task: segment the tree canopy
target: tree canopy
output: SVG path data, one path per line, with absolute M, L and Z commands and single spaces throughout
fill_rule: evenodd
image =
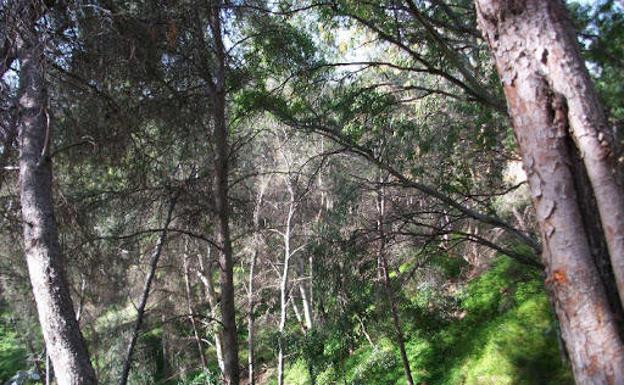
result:
M 84 0 L 78 1 L 0 0 L 0 384 L 243 384 L 256 385 L 407 384 L 624 384 L 623 307 L 624 293 L 624 199 L 622 166 L 624 8 L 614 0 L 592 2 L 460 0 L 212 0 L 202 1 Z

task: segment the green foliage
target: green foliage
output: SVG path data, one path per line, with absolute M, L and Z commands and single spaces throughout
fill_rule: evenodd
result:
M 175 385 L 218 385 L 221 383 L 219 373 L 206 370 L 195 372 L 176 382 L 175 381 Z
M 304 69 L 315 64 L 318 52 L 310 36 L 288 22 L 263 17 L 255 20 L 252 26 L 254 30 L 249 32 L 249 36 L 254 36 L 248 55 L 248 60 L 257 68 L 265 68 L 272 76 L 281 75 Z
M 18 338 L 11 325 L 10 318 L 10 314 L 4 311 L 0 312 L 0 383 L 3 383 L 16 374 L 17 371 L 28 369 L 26 351 Z
M 356 352 L 352 357 L 356 359 L 350 359 L 348 363 L 353 365 L 347 367 L 347 372 L 349 376 L 349 383 L 356 385 L 360 385 L 369 384 L 371 379 L 375 379 L 379 383 L 397 383 L 400 377 L 400 364 L 398 356 L 392 346 L 392 344 L 389 340 L 383 339 L 379 345 L 373 348 L 367 347 Z
M 432 340 L 436 348 L 431 352 L 430 361 L 440 363 L 431 374 L 430 379 L 439 384 L 572 384 L 569 369 L 561 364 L 556 337 L 556 329 L 539 276 L 508 260 L 500 259 L 492 269 L 470 284 L 463 294 L 461 307 L 465 314 L 464 318 L 451 324 L 434 335 Z
M 428 310 L 432 299 L 441 295 L 429 290 L 428 295 L 417 292 L 418 299 L 410 297 L 413 307 L 404 309 L 403 320 L 411 320 L 417 324 L 406 325 L 406 347 L 415 381 L 432 385 L 480 384 L 525 385 L 535 384 L 566 385 L 573 384 L 569 367 L 561 363 L 556 336 L 558 331 L 552 316 L 542 283 L 538 274 L 508 259 L 501 258 L 486 272 L 472 281 L 456 295 L 457 307 L 455 316 L 445 321 Z M 391 336 L 378 339 L 374 347 L 360 340 L 360 346 L 349 353 L 344 334 L 338 335 L 324 329 L 324 350 L 322 356 L 335 358 L 321 363 L 317 356 L 316 366 L 325 368 L 316 374 L 316 385 L 344 384 L 406 384 L 398 350 Z M 289 368 L 287 374 L 301 373 L 297 384 L 307 384 L 308 374 L 299 362 L 296 367 Z M 424 314 L 422 323 L 413 313 Z M 433 317 L 433 321 L 427 322 L 426 317 Z M 315 341 L 321 340 L 318 332 Z
M 583 52 L 598 91 L 603 101 L 609 109 L 612 118 L 616 121 L 622 122 L 624 118 L 624 78 L 623 74 L 624 64 L 622 60 L 624 56 L 624 13 L 614 0 L 600 0 L 592 4 L 583 5 L 572 4 L 571 9 L 577 25 L 582 34 L 581 41 L 585 48 Z

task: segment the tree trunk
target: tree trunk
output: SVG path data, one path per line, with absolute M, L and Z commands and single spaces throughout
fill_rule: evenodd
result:
M 253 224 L 255 233 L 253 243 L 253 249 L 250 262 L 248 281 L 249 288 L 248 293 L 248 337 L 247 341 L 248 345 L 248 371 L 249 385 L 255 385 L 255 318 L 254 314 L 255 308 L 255 271 L 261 243 L 260 224 L 260 212 L 262 208 L 265 189 L 268 185 L 268 181 L 262 183 L 259 188 L 253 215 Z
M 284 235 L 284 246 L 285 248 L 284 253 L 283 268 L 280 283 L 280 314 L 278 330 L 279 331 L 278 348 L 278 385 L 283 385 L 284 353 L 284 335 L 287 312 L 288 288 L 290 253 L 290 245 L 289 226 Z
M 215 204 L 218 220 L 219 243 L 221 248 L 219 262 L 220 268 L 221 304 L 221 312 L 223 331 L 223 353 L 225 381 L 227 385 L 238 385 L 240 376 L 238 350 L 238 343 L 235 310 L 233 270 L 233 253 L 230 234 L 229 221 L 228 179 L 229 165 L 229 145 L 225 111 L 226 107 L 225 94 L 225 58 L 226 52 L 223 42 L 221 26 L 221 0 L 211 0 L 210 5 L 210 27 L 214 43 L 214 51 L 217 62 L 217 66 L 214 76 L 214 80 L 211 86 L 214 106 L 213 117 L 214 130 L 213 134 L 215 149 L 215 168 L 216 172 L 215 185 Z
M 248 310 L 247 314 L 248 332 L 247 342 L 248 346 L 248 371 L 249 385 L 255 385 L 255 319 L 254 315 L 255 307 L 255 289 L 254 285 L 255 277 L 255 271 L 258 253 L 258 241 L 256 236 L 254 250 L 251 257 L 248 281 L 249 286 L 248 299 Z
M 290 260 L 293 254 L 291 247 L 291 243 L 292 220 L 296 211 L 296 199 L 294 189 L 289 180 L 290 176 L 286 176 L 286 182 L 290 197 L 289 204 L 289 211 L 288 211 L 283 234 L 284 248 L 283 268 L 280 285 L 280 315 L 279 324 L 278 355 L 278 385 L 283 385 L 284 377 L 284 334 L 286 321 L 289 290 L 289 276 Z M 293 305 L 295 306 L 293 299 Z
M 207 363 L 205 355 L 203 349 L 201 337 L 198 329 L 197 324 L 195 317 L 196 315 L 194 310 L 193 301 L 193 297 L 191 283 L 190 278 L 189 267 L 188 244 L 185 244 L 185 251 L 183 257 L 183 263 L 184 277 L 185 289 L 187 300 L 187 308 L 192 329 L 194 337 L 198 351 L 202 368 L 207 369 Z
M 45 372 L 45 385 L 51 385 L 52 374 L 52 370 L 51 366 L 50 357 L 46 350 Z
M 413 378 L 405 346 L 404 337 L 400 320 L 399 312 L 391 283 L 386 255 L 386 238 L 384 220 L 385 222 L 385 194 L 384 187 L 380 186 L 377 196 L 377 204 L 378 216 L 377 229 L 379 233 L 380 243 L 378 254 L 378 264 L 386 297 L 390 307 L 397 344 L 399 348 L 402 363 L 406 380 L 409 385 L 414 385 Z
M 8 171 L 7 166 L 13 152 L 14 143 L 17 137 L 17 131 L 14 122 L 11 122 L 7 130 L 6 135 L 2 143 L 2 152 L 0 155 L 0 190 L 1 190 L 5 180 Z
M 52 162 L 48 154 L 48 148 L 51 141 L 51 130 L 45 85 L 43 43 L 35 27 L 35 23 L 40 14 L 37 9 L 44 6 L 37 1 L 29 2 L 21 9 L 17 37 L 17 54 L 20 61 L 20 86 L 18 103 L 20 109 L 19 126 L 20 158 L 19 162 L 21 206 L 23 223 L 25 256 L 39 318 L 48 353 L 56 371 L 58 385 L 87 385 L 98 383 L 76 318 L 68 284 L 66 280 L 55 219 L 52 192 Z
M 131 367 L 133 351 L 137 343 L 144 316 L 145 310 L 150 293 L 151 287 L 166 238 L 176 201 L 176 197 L 172 197 L 170 201 L 164 225 L 150 260 L 148 275 L 146 277 L 139 305 L 137 308 L 137 316 L 129 343 L 127 349 L 119 385 L 126 385 Z
M 311 305 L 308 299 L 307 293 L 304 282 L 300 282 L 299 285 L 300 294 L 302 299 L 302 304 L 304 316 L 306 330 L 311 330 L 313 326 L 312 315 Z
M 218 366 L 222 374 L 225 376 L 225 370 L 223 357 L 222 338 L 220 325 L 218 326 L 214 326 L 215 321 L 219 315 L 219 306 L 212 279 L 212 261 L 210 257 L 211 253 L 211 249 L 209 245 L 208 251 L 209 257 L 208 266 L 208 270 L 206 271 L 203 264 L 203 260 L 201 255 L 199 255 L 200 270 L 198 274 L 205 288 L 206 297 L 211 310 L 210 317 L 212 318 L 209 322 L 213 325 L 211 328 L 213 335 L 214 342 Z
M 302 333 L 306 334 L 307 331 L 305 325 L 304 320 L 302 316 L 298 306 L 295 298 L 292 294 L 293 289 L 291 288 L 288 290 L 292 293 L 288 297 L 287 301 L 291 306 L 293 310 L 295 317 Z
M 604 286 L 592 255 L 589 222 L 584 220 L 576 183 L 574 153 L 577 147 L 592 185 L 615 274 L 622 299 L 622 238 L 624 234 L 624 224 L 621 203 L 624 195 L 615 182 L 615 172 L 611 161 L 604 118 L 576 45 L 574 34 L 562 2 L 557 0 L 497 1 L 491 0 L 476 0 L 478 22 L 494 54 L 526 171 L 543 243 L 543 259 L 547 275 L 546 281 L 552 291 L 564 341 L 568 350 L 576 382 L 583 385 L 624 384 L 624 350 L 614 315 L 609 305 Z

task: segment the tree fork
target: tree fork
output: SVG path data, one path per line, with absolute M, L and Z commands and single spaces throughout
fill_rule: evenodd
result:
M 618 326 L 604 288 L 602 278 L 592 255 L 592 241 L 587 228 L 588 222 L 583 220 L 583 205 L 579 199 L 574 154 L 569 142 L 574 139 L 582 156 L 586 156 L 587 145 L 579 142 L 579 115 L 586 115 L 585 106 L 579 99 L 587 97 L 594 108 L 599 108 L 580 58 L 563 4 L 558 0 L 499 1 L 493 0 L 476 0 L 478 24 L 493 53 L 506 96 L 509 111 L 525 168 L 543 242 L 543 258 L 547 275 L 546 283 L 551 290 L 562 333 L 570 358 L 576 382 L 585 385 L 624 385 L 624 347 L 618 332 Z M 583 162 L 590 180 L 597 178 L 591 164 L 597 160 L 585 157 Z M 602 214 L 602 225 L 609 243 L 609 229 L 618 232 Z M 580 72 L 582 81 L 566 80 L 571 84 L 564 86 L 560 84 L 566 76 Z M 597 190 L 593 180 L 592 186 L 599 208 L 605 192 Z M 612 241 L 609 248 L 612 263 L 616 255 Z M 604 159 L 601 170 L 610 168 Z M 614 264 L 614 272 L 618 280 L 618 266 Z M 579 95 L 570 97 L 572 90 Z M 618 215 L 616 206 L 613 214 Z

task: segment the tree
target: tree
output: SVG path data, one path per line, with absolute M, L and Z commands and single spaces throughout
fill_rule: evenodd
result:
M 379 233 L 378 266 L 383 285 L 386 299 L 389 304 L 395 331 L 396 342 L 398 346 L 404 370 L 406 380 L 409 385 L 414 385 L 414 382 L 405 346 L 405 339 L 403 333 L 396 299 L 392 286 L 386 249 L 387 245 L 386 232 L 385 228 L 386 224 L 386 193 L 383 186 L 384 180 L 380 176 L 380 186 L 377 192 L 377 211 L 378 215 L 377 224 L 377 229 Z
M 549 306 L 563 314 L 561 326 L 567 341 L 588 337 L 586 347 L 605 353 L 608 358 L 570 357 L 595 373 L 608 372 L 609 350 L 618 348 L 621 305 L 599 207 L 585 161 L 568 131 L 545 144 L 534 139 L 542 130 L 517 130 L 525 140 L 518 150 L 491 52 L 478 31 L 473 0 L 196 1 L 168 2 L 105 0 L 61 3 L 67 7 L 41 8 L 34 27 L 42 44 L 43 66 L 20 66 L 14 30 L 27 25 L 12 23 L 15 0 L 0 0 L 0 59 L 0 244 L 0 379 L 2 383 L 19 372 L 44 372 L 45 346 L 21 245 L 23 223 L 19 194 L 17 122 L 23 127 L 28 111 L 18 111 L 18 85 L 21 72 L 33 69 L 43 74 L 44 105 L 54 133 L 45 141 L 47 121 L 39 125 L 38 172 L 54 162 L 54 177 L 47 205 L 52 206 L 67 288 L 99 382 L 156 383 L 375 383 L 479 384 L 483 382 L 573 384 L 559 326 Z M 615 43 L 623 39 L 621 9 L 616 0 L 602 0 L 597 4 L 569 5 L 583 31 L 579 35 L 585 59 L 610 112 L 609 123 L 621 124 L 620 51 Z M 556 176 L 539 183 L 541 198 L 555 196 L 552 178 L 565 179 L 576 195 L 533 210 L 525 175 L 516 168 L 527 151 L 567 158 L 568 175 L 541 161 L 538 172 Z M 552 118 L 532 99 L 530 118 L 554 125 L 571 105 L 547 91 Z M 580 259 L 552 252 L 555 243 L 575 246 Z M 540 75 L 547 79 L 553 44 Z M 538 239 L 541 223 L 550 243 L 543 246 Z M 584 292 L 565 291 L 571 281 Z M 577 214 L 557 217 L 571 206 Z M 548 276 L 539 255 L 544 247 Z M 586 307 L 569 304 L 580 297 Z M 175 209 L 164 207 L 175 196 Z M 502 2 L 523 9 L 522 2 Z M 49 158 L 39 156 L 46 146 Z
M 137 314 L 124 361 L 121 377 L 119 381 L 119 385 L 126 385 L 128 381 L 128 377 L 132 363 L 132 358 L 142 325 L 144 317 L 146 305 L 149 298 L 151 288 L 162 252 L 166 240 L 168 228 L 171 222 L 177 196 L 172 196 L 170 200 L 163 228 L 150 258 L 150 262 L 149 271 L 146 277 L 139 304 L 137 308 Z M 189 311 L 191 318 L 193 315 L 193 310 Z M 186 258 L 185 260 L 185 268 L 186 266 Z
M 48 353 L 54 366 L 58 383 L 62 385 L 89 385 L 97 382 L 75 314 L 65 273 L 65 269 L 55 221 L 52 193 L 52 163 L 50 148 L 52 141 L 52 127 L 46 94 L 44 45 L 40 30 L 42 26 L 36 26 L 45 9 L 44 2 L 18 1 L 13 4 L 14 9 L 12 15 L 15 28 L 17 58 L 20 62 L 20 89 L 18 98 L 20 110 L 18 127 L 20 146 L 20 190 L 26 260 Z
M 543 243 L 543 261 L 546 267 L 547 280 L 555 299 L 555 306 L 577 384 L 624 384 L 624 349 L 614 314 L 609 304 L 603 281 L 595 264 L 595 236 L 605 238 L 620 297 L 624 300 L 624 196 L 617 166 L 615 145 L 600 103 L 579 53 L 574 32 L 563 4 L 560 0 L 517 2 L 478 0 L 476 4 L 479 24 L 485 39 L 491 48 L 504 89 L 512 122 L 526 171 Z M 599 212 L 588 210 L 588 202 L 594 199 Z
M 226 50 L 223 42 L 221 21 L 222 9 L 222 4 L 220 0 L 212 0 L 209 6 L 209 23 L 214 43 L 213 50 L 216 60 L 213 76 L 214 80 L 209 85 L 213 106 L 213 137 L 215 141 L 215 208 L 217 212 L 219 242 L 220 248 L 219 269 L 221 292 L 221 312 L 223 331 L 223 346 L 224 372 L 226 384 L 234 385 L 239 384 L 239 370 L 238 343 L 234 296 L 234 277 L 233 270 L 234 260 L 230 232 L 230 211 L 228 195 L 228 181 L 230 146 L 228 139 L 228 128 L 226 114 Z

